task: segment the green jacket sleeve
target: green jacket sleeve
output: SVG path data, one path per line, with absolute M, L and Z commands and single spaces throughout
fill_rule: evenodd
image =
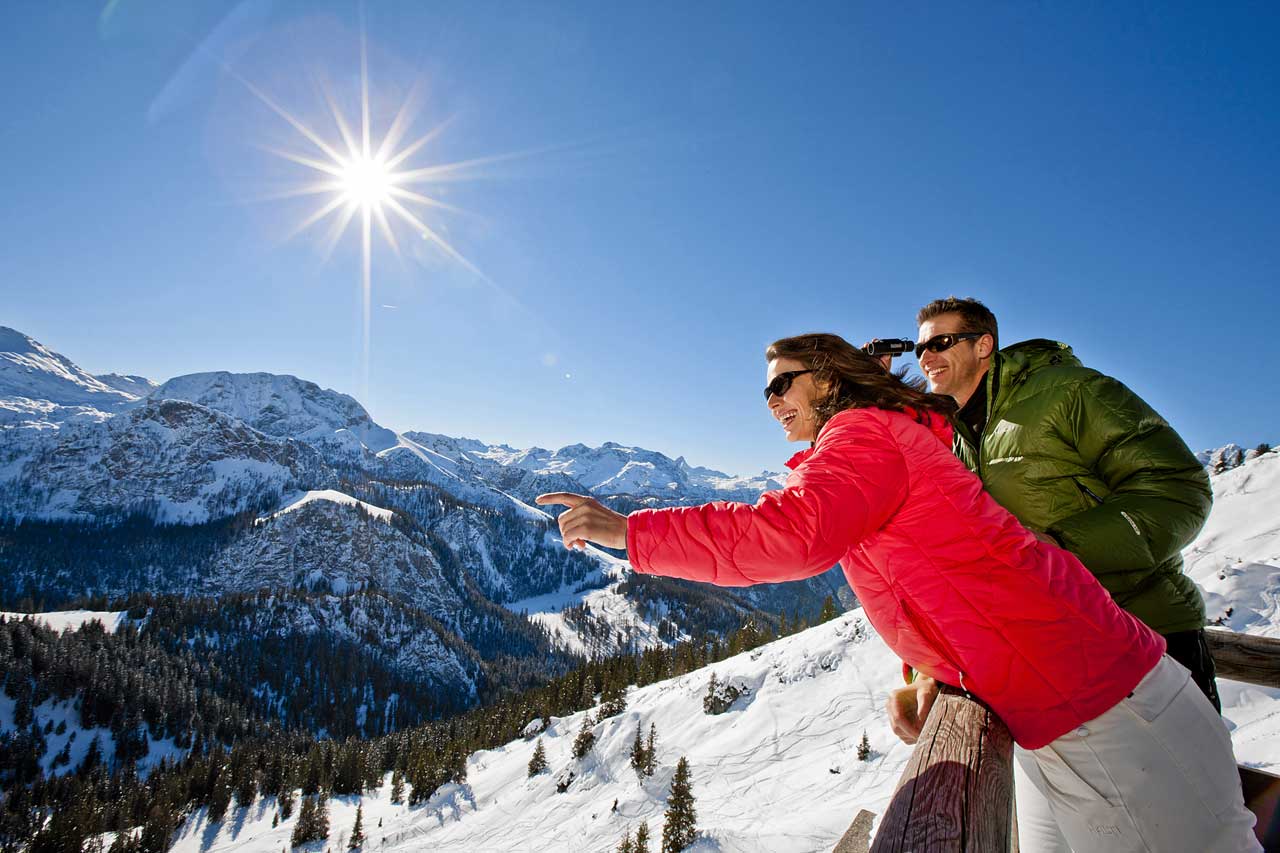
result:
M 1080 477 L 1081 490 L 1099 500 L 1096 506 L 1054 523 L 1047 531 L 1081 559 L 1111 593 L 1121 595 L 1138 587 L 1163 563 L 1175 557 L 1197 534 L 1207 518 L 1213 497 L 1205 471 L 1180 437 L 1152 408 L 1119 381 L 1099 374 L 1079 384 L 1065 414 L 1064 432 L 1074 439 L 1083 466 L 1093 472 L 1093 478 Z

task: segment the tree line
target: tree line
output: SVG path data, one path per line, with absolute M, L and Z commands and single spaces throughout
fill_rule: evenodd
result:
M 687 673 L 777 638 L 777 625 L 749 621 L 725 638 L 706 636 L 696 641 L 588 661 L 535 687 L 498 696 L 482 707 L 377 737 L 337 740 L 299 731 L 291 732 L 223 699 L 220 718 L 197 703 L 192 717 L 219 720 L 209 736 L 193 737 L 184 758 L 174 763 L 163 762 L 143 778 L 132 764 L 100 762 L 50 777 L 36 769 L 19 778 L 8 757 L 0 767 L 6 795 L 0 806 L 0 850 L 80 850 L 87 839 L 101 833 L 142 827 L 136 838 L 120 837 L 121 850 L 163 851 L 180 821 L 198 808 L 208 808 L 211 821 L 222 818 L 231 807 L 247 807 L 261 797 L 272 798 L 281 817 L 291 816 L 297 797 L 356 795 L 378 787 L 390 773 L 393 791 L 412 803 L 425 801 L 445 783 L 466 781 L 466 757 L 477 751 L 495 748 L 543 727 L 552 716 L 563 717 L 601 705 L 600 712 L 618 712 L 628 685 L 642 686 Z M 37 645 L 43 668 L 56 636 L 27 622 L 0 623 L 0 653 L 8 642 L 9 660 L 35 660 Z M 61 636 L 100 649 L 109 643 L 100 628 L 87 627 Z M 792 619 L 787 626 L 790 631 L 802 630 L 808 622 Z M 185 691 L 192 678 L 171 672 Z M 6 677 L 15 687 L 32 676 Z M 122 700 L 118 713 L 131 714 Z M 126 628 L 117 637 L 137 634 Z

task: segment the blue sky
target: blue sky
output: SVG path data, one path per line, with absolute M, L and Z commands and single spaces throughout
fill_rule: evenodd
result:
M 737 474 L 775 468 L 791 452 L 762 406 L 763 347 L 775 337 L 830 330 L 854 339 L 914 334 L 914 310 L 937 295 L 978 296 L 999 314 L 1004 342 L 1043 336 L 1070 342 L 1085 362 L 1127 382 L 1179 428 L 1192 447 L 1280 440 L 1275 329 L 1280 302 L 1279 9 L 1272 4 L 800 4 L 416 3 L 154 3 L 10 3 L 0 41 L 0 228 L 0 323 L 21 329 L 96 372 L 136 372 L 158 379 L 204 370 L 287 372 L 360 397 L 379 423 L 526 446 L 613 441 L 644 446 Z M 363 13 L 376 139 L 415 79 L 425 92 L 408 139 L 448 123 L 411 161 L 421 166 L 509 154 L 424 191 L 466 212 L 431 211 L 426 222 L 483 273 L 483 279 L 411 234 L 401 233 L 401 256 L 375 243 L 368 389 L 363 390 L 359 234 L 351 229 L 325 259 L 321 226 L 284 239 L 324 197 L 263 201 L 309 174 L 265 149 L 318 153 L 246 87 L 249 82 L 331 141 L 339 138 L 315 79 L 354 117 Z

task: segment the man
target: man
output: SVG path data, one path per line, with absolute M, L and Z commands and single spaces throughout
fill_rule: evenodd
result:
M 1149 405 L 1118 381 L 1083 366 L 1067 345 L 1042 339 L 1030 340 L 999 350 L 997 318 L 979 300 L 952 298 L 933 301 L 919 310 L 916 354 L 931 391 L 953 397 L 959 406 L 953 450 L 982 480 L 989 493 L 1028 528 L 1073 552 L 1110 592 L 1115 601 L 1165 637 L 1169 655 L 1186 667 L 1205 696 L 1220 711 L 1212 661 L 1204 637 L 1205 609 L 1196 584 L 1182 572 L 1181 551 L 1203 527 L 1212 501 L 1207 475 L 1180 437 Z M 1046 807 L 1039 809 L 1029 785 L 1023 761 L 1018 762 L 1019 833 L 1035 843 L 1024 850 L 1067 850 Z M 917 738 L 938 687 L 922 678 L 892 696 L 888 713 L 895 732 L 909 743 Z

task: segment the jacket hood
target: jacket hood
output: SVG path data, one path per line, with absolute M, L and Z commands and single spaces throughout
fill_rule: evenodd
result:
M 1077 367 L 1082 366 L 1082 362 L 1075 356 L 1069 345 L 1048 339 L 1031 339 L 1010 345 L 999 352 L 1002 379 L 1020 377 L 1047 367 L 1063 365 Z

